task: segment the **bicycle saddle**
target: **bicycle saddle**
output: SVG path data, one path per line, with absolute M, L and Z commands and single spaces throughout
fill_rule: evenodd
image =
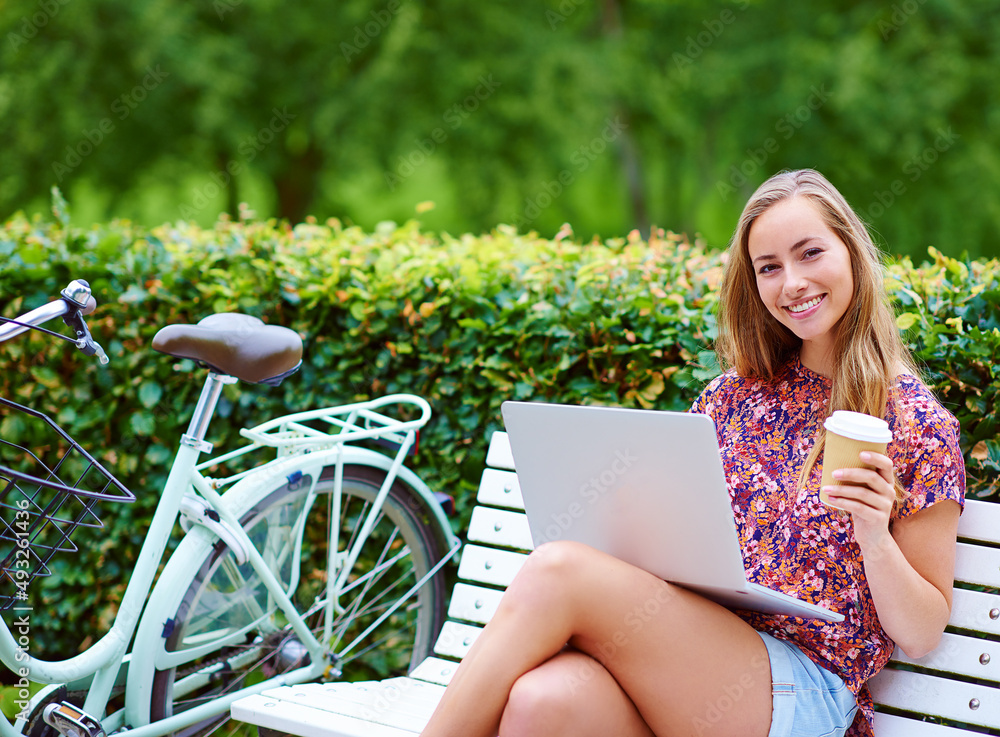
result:
M 152 347 L 159 352 L 179 358 L 192 359 L 218 373 L 235 377 L 243 381 L 277 386 L 282 380 L 296 371 L 301 364 L 302 340 L 296 332 L 284 327 L 266 324 L 258 318 L 238 313 L 217 313 L 204 318 L 195 325 L 181 324 L 169 325 L 159 330 L 152 340 Z

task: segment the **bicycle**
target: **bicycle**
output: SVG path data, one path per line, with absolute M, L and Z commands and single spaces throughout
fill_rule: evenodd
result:
M 431 412 L 423 398 L 402 394 L 279 417 L 241 432 L 248 445 L 206 460 L 198 459 L 214 449 L 204 440 L 223 386 L 240 380 L 276 385 L 298 369 L 303 348 L 298 333 L 246 315 L 227 313 L 208 316 L 196 325 L 169 325 L 157 332 L 152 347 L 171 356 L 192 359 L 209 370 L 196 409 L 180 444 L 111 629 L 81 654 L 59 662 L 34 659 L 19 625 L 30 622 L 30 589 L 55 555 L 74 549 L 70 537 L 78 530 L 98 525 L 101 505 L 135 499 L 130 491 L 47 416 L 0 397 L 0 410 L 39 425 L 53 439 L 37 452 L 0 438 L 0 541 L 13 547 L 0 553 L 0 609 L 13 610 L 15 631 L 0 617 L 0 659 L 19 680 L 50 684 L 19 702 L 16 720 L 0 719 L 0 737 L 42 737 L 54 730 L 68 737 L 101 737 L 107 733 L 141 737 L 204 732 L 226 718 L 232 700 L 276 686 L 336 677 L 368 655 L 395 659 L 389 666 L 408 669 L 428 655 L 445 616 L 445 582 L 439 572 L 460 548 L 439 498 L 403 463 Z M 0 343 L 33 328 L 73 342 L 85 354 L 108 360 L 83 319 L 97 306 L 86 281 L 76 279 L 52 302 L 0 324 Z M 158 576 L 156 572 L 178 520 L 185 533 Z M 76 333 L 73 338 L 39 327 L 59 316 Z M 249 467 L 218 479 L 204 471 L 241 464 Z M 395 453 L 373 451 L 368 441 L 388 443 Z

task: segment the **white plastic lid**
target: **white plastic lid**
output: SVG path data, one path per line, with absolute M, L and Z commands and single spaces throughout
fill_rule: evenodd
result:
M 866 414 L 848 411 L 835 411 L 832 416 L 825 420 L 824 427 L 830 432 L 859 441 L 878 443 L 889 443 L 892 439 L 892 434 L 885 420 Z

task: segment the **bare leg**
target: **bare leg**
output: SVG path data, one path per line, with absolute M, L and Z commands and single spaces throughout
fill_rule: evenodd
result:
M 606 669 L 596 660 L 576 650 L 568 649 L 518 679 L 512 689 L 500 723 L 500 737 L 639 737 L 655 737 L 633 703 Z
M 766 646 L 754 630 L 726 609 L 610 556 L 580 544 L 564 542 L 543 545 L 533 553 L 507 591 L 496 614 L 460 666 L 424 732 L 423 737 L 495 737 L 515 681 L 557 655 L 567 643 L 601 663 L 655 735 L 711 735 L 740 734 L 750 737 L 765 737 L 770 724 L 771 686 Z

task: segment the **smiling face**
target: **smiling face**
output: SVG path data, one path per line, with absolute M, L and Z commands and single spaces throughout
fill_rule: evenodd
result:
M 761 300 L 770 313 L 803 341 L 799 357 L 805 366 L 826 376 L 832 375 L 832 352 L 838 324 L 855 295 L 850 254 L 846 245 L 825 223 L 818 209 L 806 197 L 794 196 L 772 205 L 756 219 L 748 234 L 748 250 Z

